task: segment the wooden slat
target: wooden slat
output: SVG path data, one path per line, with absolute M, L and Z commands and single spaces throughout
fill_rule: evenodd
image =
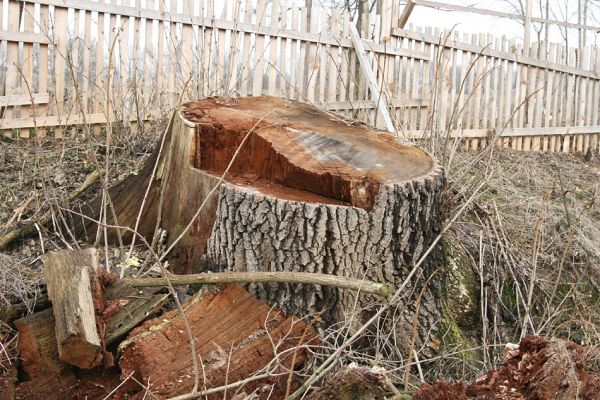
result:
M 267 43 L 268 48 L 269 60 L 267 66 L 268 75 L 267 88 L 267 94 L 272 95 L 277 95 L 277 72 L 278 68 L 277 61 L 277 57 L 278 53 L 277 48 L 277 37 L 271 34 Z M 269 27 L 279 29 L 280 9 L 279 0 L 273 0 L 271 3 L 271 12 L 269 22 Z
M 454 138 L 458 138 L 462 137 L 467 138 L 484 138 L 493 136 L 497 133 L 502 132 L 502 136 L 509 137 L 516 137 L 520 136 L 533 137 L 538 137 L 556 135 L 556 136 L 569 135 L 596 134 L 600 133 L 600 126 L 583 126 L 581 127 L 561 127 L 539 128 L 507 128 L 503 130 L 501 129 L 476 129 L 452 130 L 450 137 Z M 414 138 L 421 138 L 430 132 L 421 130 L 411 131 Z
M 24 94 L 8 96 L 0 96 L 0 107 L 15 106 L 20 105 L 43 104 L 47 104 L 49 101 L 49 93 L 35 93 L 31 95 L 29 94 Z M 31 102 L 33 97 L 33 103 Z
M 350 33 L 355 46 L 356 53 L 361 65 L 361 70 L 365 75 L 371 91 L 373 93 L 379 93 L 379 89 L 374 75 L 367 60 L 362 41 L 354 25 L 350 25 Z M 396 129 L 389 113 L 385 98 L 382 97 L 381 99 L 377 101 L 378 109 L 385 123 L 386 129 L 390 132 L 395 133 Z
M 8 119 L 0 120 L 0 130 L 32 128 L 37 124 L 38 126 L 51 127 L 61 127 L 73 125 L 80 125 L 84 124 L 84 120 L 88 124 L 104 124 L 109 122 L 104 113 L 97 113 L 95 114 L 60 116 L 40 116 L 36 118 L 35 123 L 33 117 Z M 146 119 L 149 120 L 155 118 L 161 114 L 155 110 L 154 112 L 150 112 Z M 134 116 L 130 116 L 127 121 L 136 121 L 138 117 Z M 116 116 L 112 115 L 110 120 L 114 121 L 116 120 Z
M 240 95 L 244 96 L 251 94 L 250 75 L 251 65 L 250 63 L 252 50 L 251 43 L 252 35 L 248 33 L 243 33 L 243 44 L 242 46 L 243 50 L 241 70 L 240 89 Z M 252 4 L 250 0 L 246 0 L 245 5 L 244 22 L 250 24 L 252 21 Z
M 253 73 L 253 78 L 252 95 L 258 96 L 263 94 L 264 68 L 265 63 L 264 59 L 265 55 L 265 39 L 264 35 L 260 34 L 255 37 L 255 47 L 254 51 L 255 59 L 255 67 Z M 256 23 L 261 26 L 264 26 L 266 22 L 266 0 L 259 0 L 256 10 Z
M 46 44 L 46 45 L 50 44 L 50 41 L 46 35 L 39 34 L 31 32 L 5 31 L 0 31 L 0 41 L 17 42 L 28 43 L 32 43 Z

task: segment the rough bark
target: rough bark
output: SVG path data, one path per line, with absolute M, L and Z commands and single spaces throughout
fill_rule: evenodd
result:
M 301 367 L 307 356 L 307 349 L 296 348 L 299 344 L 316 345 L 314 331 L 304 323 L 296 318 L 285 318 L 280 311 L 271 309 L 268 305 L 255 299 L 239 285 L 230 285 L 218 292 L 203 288 L 185 307 L 187 317 L 196 341 L 196 351 L 203 364 L 200 377 L 200 389 L 204 390 L 218 387 L 250 377 L 273 361 L 272 376 L 251 382 L 243 387 L 229 390 L 225 396 L 223 392 L 215 393 L 207 398 L 232 398 L 236 392 L 245 392 L 249 394 L 255 390 L 264 390 L 274 398 L 283 398 L 289 374 L 284 372 L 293 365 L 294 371 Z M 148 321 L 133 331 L 128 339 L 120 345 L 122 377 L 126 377 L 133 373 L 137 380 L 150 383 L 150 390 L 157 395 L 167 397 L 188 393 L 195 383 L 188 337 L 178 310 L 174 310 L 154 320 Z M 143 391 L 133 398 L 143 398 Z M 279 355 L 275 359 L 275 347 Z
M 153 236 L 147 228 L 159 225 L 168 232 L 167 246 L 182 233 L 202 202 L 208 200 L 199 216 L 169 255 L 175 273 L 214 271 L 278 271 L 315 272 L 367 279 L 387 284 L 392 290 L 403 282 L 414 264 L 426 251 L 441 229 L 441 206 L 444 178 L 442 168 L 421 149 L 401 145 L 389 134 L 375 131 L 363 125 L 346 122 L 306 104 L 270 97 L 238 99 L 211 98 L 186 104 L 179 110 L 166 134 L 163 152 L 154 156 L 141 174 L 115 188 L 112 198 L 118 210 L 126 203 L 129 211 L 118 216 L 120 223 L 133 227 L 131 199 L 139 206 L 155 162 L 159 165 L 145 210 L 142 233 L 149 239 Z M 326 310 L 322 317 L 326 323 L 345 320 L 358 309 L 367 309 L 376 300 L 374 296 L 360 295 L 343 290 L 308 285 L 261 284 L 247 286 L 253 294 L 292 313 L 303 314 Z M 434 273 L 441 260 L 441 251 L 436 247 L 421 266 L 406 296 L 394 312 L 400 346 L 408 348 L 414 335 L 418 344 L 424 343 L 439 319 L 437 295 L 441 274 Z M 208 199 L 209 194 L 226 170 L 225 181 Z M 242 142 L 239 153 L 230 166 L 230 162 Z M 413 332 L 415 317 L 418 331 Z
M 63 251 L 47 253 L 42 258 L 49 298 L 53 305 L 53 311 L 55 319 L 55 328 L 60 360 L 80 368 L 91 368 L 102 363 L 102 347 L 96 323 L 96 316 L 92 288 L 100 286 L 99 282 L 90 282 L 97 279 L 98 263 L 96 249 L 91 248 L 86 250 L 76 251 Z

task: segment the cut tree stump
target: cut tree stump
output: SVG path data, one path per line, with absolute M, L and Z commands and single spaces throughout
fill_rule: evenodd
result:
M 98 279 L 98 261 L 95 249 L 90 248 L 83 250 L 71 251 L 67 250 L 48 253 L 41 257 L 43 264 L 49 298 L 53 305 L 56 338 L 60 360 L 80 368 L 91 368 L 102 363 L 102 347 L 96 323 L 95 305 L 92 290 L 96 291 L 101 285 Z M 102 304 L 102 299 L 95 299 Z
M 425 151 L 398 143 L 391 134 L 377 131 L 361 124 L 349 123 L 309 105 L 274 97 L 251 97 L 242 99 L 210 98 L 185 104 L 173 117 L 166 132 L 161 152 L 157 149 L 141 172 L 112 189 L 111 194 L 119 224 L 133 228 L 156 162 L 156 173 L 150 185 L 138 231 L 150 242 L 157 224 L 167 232 L 167 246 L 173 244 L 203 204 L 201 212 L 168 256 L 174 273 L 217 271 L 274 271 L 315 272 L 368 280 L 387 284 L 392 292 L 406 279 L 415 263 L 422 257 L 441 230 L 444 174 L 438 163 Z M 360 309 L 367 310 L 353 321 L 359 321 L 368 315 L 377 297 L 315 284 L 248 284 L 251 293 L 294 314 L 304 315 L 324 311 L 322 321 L 329 323 L 347 320 Z M 409 351 L 413 335 L 418 345 L 427 340 L 440 318 L 438 296 L 441 274 L 433 273 L 441 263 L 441 251 L 436 246 L 421 265 L 394 315 L 399 344 Z M 98 219 L 100 200 L 91 205 L 90 217 Z M 84 231 L 95 232 L 95 225 L 87 219 Z M 213 191 L 227 169 L 223 183 Z
M 195 340 L 195 348 L 201 362 L 199 390 L 209 390 L 259 374 L 264 367 L 271 363 L 270 376 L 251 381 L 244 385 L 230 388 L 226 393 L 219 391 L 206 397 L 215 399 L 232 398 L 237 393 L 245 392 L 249 395 L 256 390 L 264 394 L 271 394 L 271 398 L 284 398 L 290 369 L 297 372 L 308 357 L 308 350 L 299 346 L 314 346 L 318 345 L 314 331 L 303 322 L 293 317 L 285 318 L 282 312 L 271 308 L 266 304 L 255 299 L 239 285 L 230 285 L 217 292 L 205 287 L 183 306 Z M 129 336 L 118 348 L 122 352 L 120 363 L 123 380 L 132 374 L 139 382 L 148 382 L 153 393 L 163 398 L 189 393 L 194 385 L 194 373 L 189 339 L 182 319 L 178 310 L 173 310 L 133 330 Z M 136 398 L 141 398 L 145 395 L 143 389 Z M 298 385 L 294 377 L 292 390 Z

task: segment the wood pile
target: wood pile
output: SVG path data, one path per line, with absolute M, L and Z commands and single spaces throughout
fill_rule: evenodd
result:
M 316 346 L 316 335 L 310 326 L 295 317 L 287 317 L 281 312 L 254 298 L 240 285 L 202 287 L 181 309 L 176 308 L 151 319 L 167 303 L 168 295 L 159 289 L 138 289 L 117 280 L 99 265 L 96 249 L 88 249 L 47 253 L 43 258 L 51 307 L 16 320 L 15 325 L 19 333 L 18 347 L 22 377 L 11 397 L 6 397 L 10 390 L 2 391 L 6 398 L 62 399 L 70 398 L 93 399 L 115 398 L 142 399 L 150 393 L 156 398 L 167 398 L 191 392 L 198 378 L 198 391 L 209 391 L 208 398 L 224 398 L 223 390 L 216 388 L 258 375 L 246 383 L 225 390 L 226 399 L 240 393 L 284 393 L 297 387 L 296 374 L 309 359 L 308 346 Z M 201 364 L 194 366 L 190 343 L 190 333 L 193 338 L 195 353 Z

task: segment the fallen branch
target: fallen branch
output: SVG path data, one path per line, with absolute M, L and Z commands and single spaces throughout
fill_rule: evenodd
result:
M 284 283 L 311 284 L 325 286 L 330 286 L 373 294 L 386 298 L 389 296 L 389 289 L 386 285 L 374 282 L 351 278 L 317 273 L 295 272 L 222 272 L 220 273 L 207 273 L 183 275 L 169 275 L 168 282 L 166 278 L 148 278 L 126 279 L 122 280 L 126 283 L 136 287 L 166 286 L 169 282 L 174 285 L 203 284 L 257 283 Z
M 52 220 L 52 211 L 48 210 L 39 218 L 31 220 L 29 223 L 19 228 L 14 229 L 0 236 L 0 250 L 3 250 L 14 241 L 19 238 L 28 236 L 36 232 L 36 223 L 40 226 L 44 226 Z M 102 173 L 101 171 L 96 170 L 87 176 L 84 182 L 72 192 L 71 192 L 67 198 L 67 202 L 73 201 L 93 185 L 98 180 Z

